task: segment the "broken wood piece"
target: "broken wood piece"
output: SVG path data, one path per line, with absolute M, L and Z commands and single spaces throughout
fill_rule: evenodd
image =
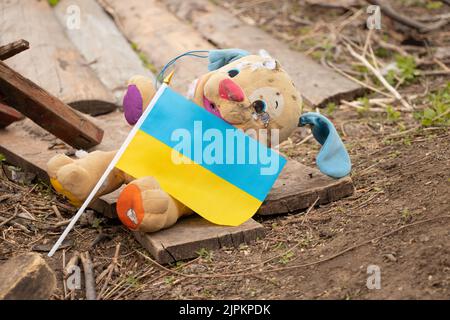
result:
M 205 39 L 221 48 L 241 48 L 249 51 L 254 54 L 258 54 L 259 50 L 264 49 L 281 63 L 283 67 L 288 73 L 306 101 L 309 105 L 324 107 L 329 102 L 337 102 L 341 99 L 352 99 L 362 94 L 364 90 L 361 86 L 343 77 L 332 70 L 320 65 L 308 57 L 301 53 L 290 49 L 288 45 L 270 35 L 257 27 L 248 25 L 225 9 L 208 0 L 164 0 L 170 10 L 176 14 L 181 20 L 191 22 L 195 28 Z
M 83 56 L 85 60 L 91 62 L 90 67 L 109 91 L 114 93 L 115 100 L 117 105 L 122 105 L 123 97 L 126 91 L 128 80 L 135 75 L 141 75 L 150 78 L 155 78 L 150 70 L 145 67 L 136 52 L 134 52 L 130 44 L 110 17 L 95 0 L 61 0 L 55 8 L 54 6 L 55 13 L 60 23 L 68 37 Z M 80 17 L 80 24 L 78 29 L 70 28 L 66 21 L 70 18 L 69 8 L 76 6 L 82 13 Z
M 155 68 L 159 70 L 174 57 L 191 50 L 205 50 L 216 49 L 213 45 L 205 39 L 191 26 L 183 22 L 166 9 L 166 7 L 157 0 L 130 0 L 126 1 L 116 0 L 100 0 L 99 2 L 102 6 L 110 15 L 114 17 L 116 24 L 128 40 L 135 45 L 142 55 L 144 55 Z M 187 91 L 190 83 L 195 79 L 208 72 L 207 67 L 207 61 L 198 58 L 186 57 L 178 62 L 175 67 L 176 71 L 171 87 L 178 91 L 183 93 Z
M 338 200 L 351 195 L 354 191 L 353 183 L 350 177 L 345 177 L 340 179 L 336 179 L 326 176 L 317 169 L 306 166 L 294 160 L 289 160 L 283 169 L 268 195 L 257 213 L 260 215 L 275 215 L 291 213 L 297 213 L 310 207 L 318 197 L 317 204 L 324 204 Z
M 56 278 L 53 271 L 39 254 L 33 253 L 27 253 L 10 259 L 0 267 L 0 300 L 36 300 L 49 299 L 56 288 Z
M 0 62 L 0 91 L 6 98 L 9 104 L 43 128 L 68 144 L 76 148 L 88 149 L 100 143 L 103 136 L 103 131 L 92 123 L 87 119 L 73 110 L 68 106 L 41 88 L 12 69 L 2 62 Z
M 136 238 L 144 248 L 148 250 L 158 263 L 163 264 L 172 263 L 181 260 L 190 259 L 199 256 L 198 251 L 202 249 L 212 250 L 216 250 L 223 247 L 237 247 L 241 244 L 250 243 L 264 236 L 264 227 L 260 224 L 252 219 L 237 227 L 219 226 L 211 223 L 199 216 L 189 216 L 178 221 L 175 225 L 170 228 L 153 233 L 147 233 L 133 232 Z
M 0 129 L 6 127 L 12 123 L 16 121 L 22 120 L 24 117 L 21 113 L 14 109 L 0 102 Z
M 109 112 L 117 108 L 113 94 L 107 90 L 88 65 L 93 61 L 86 61 L 66 36 L 52 9 L 47 1 L 10 0 L 8 1 L 0 1 L 0 11 L 2 15 L 2 22 L 0 26 L 0 43 L 7 43 L 22 38 L 28 39 L 30 45 L 30 49 L 7 60 L 7 64 L 25 77 L 31 80 L 67 104 L 82 112 L 96 115 Z M 103 50 L 108 50 L 106 44 Z
M 5 45 L 0 46 L 0 60 L 5 60 L 16 55 L 17 54 L 28 49 L 29 49 L 29 42 L 23 39 L 17 41 L 15 41 Z

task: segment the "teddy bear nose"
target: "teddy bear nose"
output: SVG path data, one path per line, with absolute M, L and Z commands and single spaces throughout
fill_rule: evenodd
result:
M 241 102 L 244 100 L 244 93 L 242 89 L 234 82 L 230 79 L 224 79 L 220 81 L 219 86 L 219 94 L 221 98 L 225 99 L 230 101 Z

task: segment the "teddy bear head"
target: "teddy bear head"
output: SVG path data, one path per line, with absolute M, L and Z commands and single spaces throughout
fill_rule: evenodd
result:
M 273 145 L 276 140 L 280 142 L 286 140 L 297 126 L 302 108 L 302 98 L 286 71 L 282 68 L 279 62 L 267 54 L 257 55 L 246 55 L 232 61 L 202 76 L 194 83 L 190 98 L 197 104 L 236 127 L 245 131 L 252 129 L 259 133 L 263 128 L 271 136 L 275 128 L 278 134 L 277 139 L 271 139 L 264 141 L 259 137 L 260 141 Z

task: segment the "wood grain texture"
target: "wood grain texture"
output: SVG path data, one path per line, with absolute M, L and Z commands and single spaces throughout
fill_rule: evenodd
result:
M 23 38 L 28 40 L 30 44 L 30 49 L 7 60 L 8 65 L 64 102 L 83 112 L 93 114 L 100 114 L 112 111 L 116 108 L 113 95 L 105 87 L 96 76 L 89 66 L 66 36 L 52 9 L 46 1 L 26 0 L 2 0 L 0 4 L 1 19 L 0 28 L 0 43 L 7 43 Z
M 136 0 L 101 0 L 100 2 L 107 11 L 115 17 L 116 23 L 129 41 L 135 43 L 142 52 L 153 63 L 158 71 L 170 60 L 178 55 L 190 50 L 209 50 L 215 48 L 206 40 L 191 26 L 181 21 L 166 9 L 164 5 L 155 0 L 148 0 L 144 1 Z M 187 57 L 178 61 L 175 67 L 175 75 L 171 87 L 182 93 L 186 93 L 190 83 L 196 78 L 208 72 L 206 60 L 198 58 Z
M 0 129 L 5 127 L 16 121 L 23 120 L 24 116 L 13 108 L 0 102 Z
M 313 106 L 324 106 L 329 102 L 344 99 L 351 99 L 364 92 L 362 87 L 336 73 L 332 70 L 320 65 L 308 57 L 298 52 L 289 49 L 288 45 L 276 39 L 259 28 L 246 24 L 225 9 L 215 5 L 210 0 L 163 0 L 167 7 L 178 16 L 181 20 L 190 22 L 195 28 L 207 40 L 221 48 L 241 48 L 257 54 L 260 49 L 265 49 L 282 64 L 291 77 L 307 103 Z
M 346 177 L 339 179 L 334 179 L 323 174 L 318 169 L 309 167 L 293 160 L 289 160 L 265 200 L 263 204 L 257 212 L 261 215 L 275 215 L 291 213 L 296 213 L 308 208 L 319 198 L 316 205 L 332 202 L 353 194 L 354 190 L 353 184 L 350 177 Z
M 53 96 L 0 61 L 0 92 L 5 98 L 8 104 L 13 107 L 32 120 L 40 126 L 73 147 L 88 149 L 100 143 L 103 136 L 103 131 L 74 110 Z
M 118 106 L 122 105 L 123 96 L 126 91 L 128 80 L 134 75 L 142 75 L 153 79 L 153 75 L 149 70 L 144 67 L 142 62 L 136 53 L 111 18 L 95 0 L 61 0 L 54 9 L 57 17 L 67 36 L 89 64 L 91 68 L 108 90 L 114 94 L 115 102 Z M 80 29 L 69 28 L 67 22 L 71 17 L 71 8 L 76 5 L 80 11 Z
M 170 228 L 153 233 L 147 234 L 138 232 L 134 232 L 135 237 L 139 242 L 159 263 L 164 264 L 194 258 L 198 256 L 198 251 L 203 248 L 209 250 L 216 250 L 225 247 L 237 247 L 241 244 L 246 243 L 248 244 L 258 239 L 263 238 L 265 234 L 264 227 L 259 223 L 251 219 L 237 227 L 232 227 L 215 225 L 198 216 L 191 216 L 179 220 L 175 225 Z
M 17 54 L 28 49 L 29 49 L 29 42 L 25 40 L 21 39 L 10 43 L 5 45 L 0 46 L 0 60 L 5 60 L 16 55 Z

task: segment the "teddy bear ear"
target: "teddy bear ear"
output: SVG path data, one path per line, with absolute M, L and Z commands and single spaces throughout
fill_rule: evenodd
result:
M 302 115 L 299 120 L 299 126 L 312 125 L 312 131 L 314 138 L 323 146 L 316 158 L 317 165 L 322 173 L 335 178 L 340 178 L 349 174 L 351 170 L 351 160 L 345 147 L 334 126 L 329 119 L 318 113 L 313 112 L 309 112 Z
M 208 69 L 209 71 L 213 71 L 218 69 L 230 63 L 231 62 L 246 56 L 250 55 L 250 53 L 244 50 L 240 49 L 223 49 L 221 50 L 210 50 L 208 56 L 209 60 Z

